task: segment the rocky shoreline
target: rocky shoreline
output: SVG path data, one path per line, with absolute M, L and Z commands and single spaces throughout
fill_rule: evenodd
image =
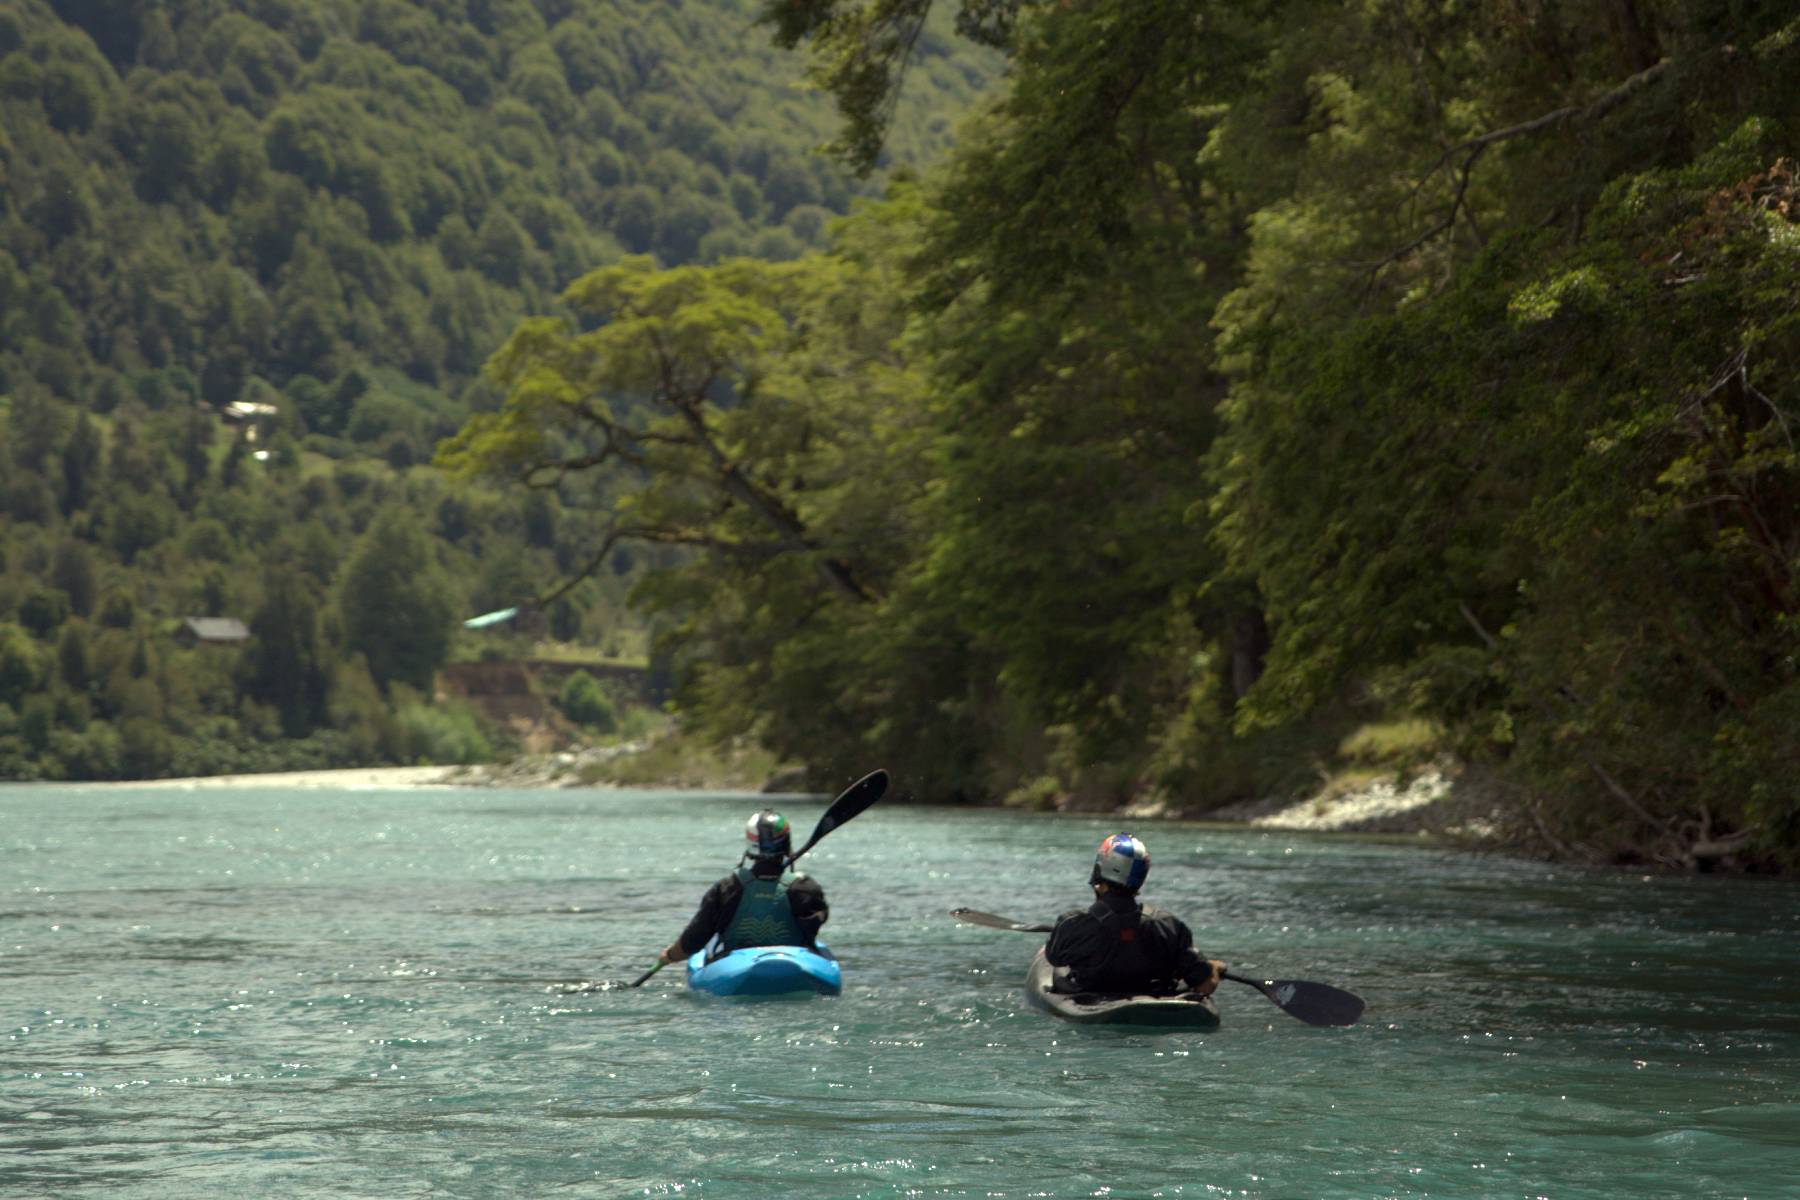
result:
M 1482 845 L 1502 840 L 1505 827 L 1504 808 L 1493 784 L 1478 773 L 1440 762 L 1413 773 L 1376 776 L 1351 787 L 1332 787 L 1302 798 L 1267 799 L 1230 805 L 1201 814 L 1203 818 L 1274 829 L 1429 836 Z
M 1257 828 L 1393 835 L 1416 835 L 1480 844 L 1500 839 L 1502 808 L 1492 787 L 1471 773 L 1440 763 L 1410 774 L 1373 777 L 1354 786 L 1335 786 L 1306 797 L 1267 799 L 1200 811 L 1173 808 L 1165 804 L 1129 806 L 1122 815 L 1142 820 L 1193 819 L 1239 824 Z M 437 787 L 567 788 L 611 785 L 592 782 L 596 769 L 611 759 L 640 752 L 644 745 L 627 744 L 521 757 L 498 764 L 361 768 L 143 781 L 128 786 L 200 789 L 261 787 L 383 789 Z M 792 775 L 754 783 L 722 778 L 697 778 L 666 781 L 664 786 L 778 793 L 798 790 Z

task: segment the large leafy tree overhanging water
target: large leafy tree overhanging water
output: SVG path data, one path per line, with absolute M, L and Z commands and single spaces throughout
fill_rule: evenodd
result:
M 1301 187 L 1257 215 L 1249 273 L 1217 314 L 1234 380 L 1214 502 L 1231 562 L 1254 573 L 1276 635 L 1268 670 L 1239 721 L 1289 721 L 1357 680 L 1464 730 L 1467 749 L 1502 761 L 1519 817 L 1565 853 L 1697 864 L 1753 847 L 1765 860 L 1790 856 L 1795 843 L 1789 740 L 1777 731 L 1790 686 L 1789 601 L 1766 585 L 1770 560 L 1789 556 L 1791 470 L 1774 417 L 1793 401 L 1785 354 L 1792 209 L 1782 190 L 1796 135 L 1785 102 L 1799 67 L 1791 12 L 1694 5 L 1619 9 L 1637 19 L 1586 30 L 1533 26 L 1542 46 L 1505 39 L 1431 39 L 1467 56 L 1464 68 L 1428 94 L 1467 98 L 1434 121 L 1442 147 L 1398 185 L 1354 164 L 1391 139 L 1344 136 L 1385 126 L 1353 87 L 1339 90 L 1337 136 L 1302 160 L 1375 191 L 1344 220 L 1345 187 Z M 1530 67 L 1566 67 L 1533 85 Z
M 1555 802 L 1555 836 L 1607 855 L 1633 845 L 1675 862 L 1729 852 L 1752 840 L 1791 845 L 1794 676 L 1791 574 L 1800 539 L 1795 450 L 1783 415 L 1794 406 L 1795 290 L 1800 284 L 1792 160 L 1768 170 L 1755 124 L 1689 169 L 1625 180 L 1593 214 L 1590 238 L 1560 250 L 1540 235 L 1501 239 L 1443 296 L 1390 317 L 1361 322 L 1304 360 L 1283 351 L 1268 376 L 1293 388 L 1281 404 L 1239 414 L 1232 448 L 1257 469 L 1234 471 L 1234 552 L 1256 568 L 1278 629 L 1271 670 L 1245 718 L 1275 722 L 1307 710 L 1321 690 L 1347 677 L 1375 678 L 1409 702 L 1462 723 L 1480 749 L 1506 756 L 1524 808 L 1542 822 Z
M 1345 709 L 1428 716 L 1497 768 L 1518 827 L 1564 853 L 1682 863 L 1793 861 L 1799 841 L 1792 777 L 1794 472 L 1791 444 L 1796 132 L 1790 99 L 1800 75 L 1800 24 L 1783 4 L 1625 0 L 1577 10 L 1537 4 L 964 1 L 960 27 L 1011 54 L 1009 90 L 975 126 L 915 220 L 852 221 L 844 237 L 888 236 L 879 272 L 847 275 L 841 254 L 797 268 L 780 321 L 755 318 L 753 354 L 709 400 L 727 457 L 774 487 L 798 526 L 752 571 L 742 528 L 774 528 L 692 445 L 619 510 L 623 520 L 672 489 L 705 514 L 709 554 L 656 586 L 658 602 L 686 605 L 689 649 L 710 648 L 688 694 L 703 718 L 767 716 L 784 750 L 827 762 L 843 743 L 944 751 L 928 792 L 1051 790 L 1113 804 L 1147 790 L 1208 799 L 1281 786 L 1263 760 L 1288 735 L 1327 731 Z M 849 119 L 845 149 L 868 162 L 925 0 L 774 0 L 765 7 L 782 41 L 811 44 Z M 805 331 L 841 327 L 848 295 L 800 317 L 801 279 L 823 273 L 884 291 L 891 358 L 825 353 Z M 767 380 L 830 380 L 831 406 L 808 396 L 812 440 L 761 465 L 798 395 Z M 884 512 L 900 532 L 865 547 L 827 536 L 842 511 Z M 866 423 L 889 434 L 878 470 L 850 471 Z M 513 351 L 496 360 L 525 406 Z M 612 397 L 649 396 L 640 378 Z
M 968 674 L 963 648 L 910 635 L 923 624 L 909 571 L 924 555 L 919 513 L 930 483 L 928 405 L 904 348 L 908 325 L 896 264 L 919 205 L 903 193 L 841 234 L 834 253 L 789 264 L 741 260 L 661 272 L 641 258 L 591 272 L 563 295 L 578 320 L 543 319 L 522 325 L 489 366 L 507 396 L 502 411 L 478 417 L 439 455 L 457 473 L 511 475 L 543 487 L 586 476 L 608 479 L 592 563 L 621 543 L 643 542 L 698 550 L 657 574 L 639 591 L 639 602 L 666 619 L 693 720 L 724 737 L 756 730 L 770 746 L 808 762 L 822 780 L 853 771 L 875 751 L 907 767 L 916 788 L 938 795 L 958 790 L 969 766 L 954 713 Z

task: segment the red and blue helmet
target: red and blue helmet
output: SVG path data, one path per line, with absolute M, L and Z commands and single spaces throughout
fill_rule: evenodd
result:
M 1142 841 L 1127 833 L 1120 833 L 1108 837 L 1100 845 L 1097 851 L 1090 882 L 1105 882 L 1135 892 L 1143 885 L 1149 871 L 1150 857 L 1147 847 Z
M 745 834 L 748 844 L 747 853 L 758 858 L 770 858 L 790 854 L 791 840 L 789 824 L 779 812 L 771 809 L 764 809 L 752 815 L 746 823 Z

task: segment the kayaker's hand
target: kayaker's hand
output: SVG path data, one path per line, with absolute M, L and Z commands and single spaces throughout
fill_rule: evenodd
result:
M 677 941 L 665 948 L 659 957 L 659 963 L 668 964 L 675 962 L 680 956 L 679 942 Z
M 1213 993 L 1227 968 L 1227 964 L 1220 960 L 1206 960 L 1212 971 L 1211 977 L 1192 989 L 1197 994 L 1201 996 L 1208 996 Z

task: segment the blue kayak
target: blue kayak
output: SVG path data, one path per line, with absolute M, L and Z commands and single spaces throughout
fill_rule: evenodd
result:
M 814 949 L 790 945 L 751 947 L 728 952 L 708 961 L 708 948 L 695 953 L 687 962 L 689 988 L 719 996 L 836 995 L 841 991 L 841 969 L 838 961 L 825 944 L 819 941 Z

